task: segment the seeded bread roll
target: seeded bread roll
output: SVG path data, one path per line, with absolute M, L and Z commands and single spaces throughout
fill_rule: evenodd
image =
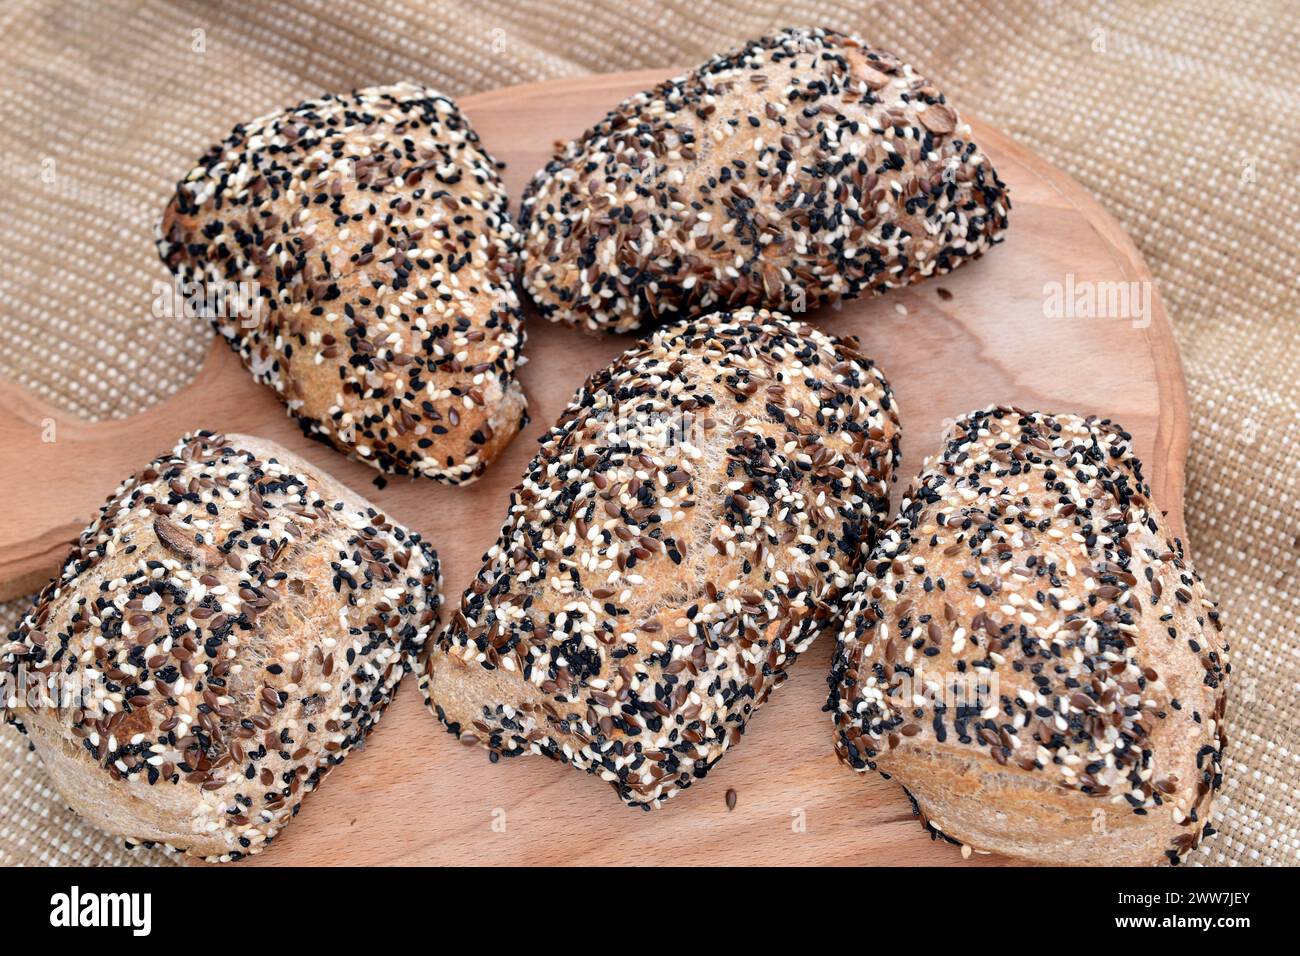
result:
M 796 28 L 754 41 L 626 101 L 556 155 L 528 186 L 523 199 L 524 285 L 545 317 L 589 330 L 629 331 L 678 315 L 744 304 L 797 311 L 918 281 L 980 255 L 1006 228 L 1009 203 L 1004 186 L 943 94 L 896 57 L 834 31 Z
M 476 479 L 526 421 L 526 398 L 514 377 L 525 335 L 512 280 L 520 239 L 507 214 L 507 196 L 494 163 L 453 101 L 420 85 L 402 84 L 325 97 L 236 127 L 227 139 L 211 148 L 181 182 L 159 225 L 158 252 L 180 282 L 201 285 L 211 320 L 257 379 L 274 390 L 306 432 L 383 471 L 463 484 Z M 235 309 L 241 282 L 253 282 L 256 311 Z
M 448 731 L 497 755 L 542 754 L 600 776 L 631 806 L 655 807 L 708 771 L 740 738 L 752 713 L 785 678 L 787 668 L 836 617 L 840 592 L 850 584 L 888 508 L 888 485 L 899 456 L 899 421 L 883 374 L 849 345 L 781 315 L 745 310 L 667 327 L 588 380 L 545 439 L 513 497 L 502 532 L 431 655 L 421 686 Z
M 259 851 L 293 818 L 304 796 L 368 734 L 421 651 L 440 605 L 438 558 L 419 536 L 389 522 L 364 500 L 273 442 L 198 432 L 122 484 L 80 538 L 57 580 L 48 585 L 5 647 L 7 718 L 25 728 L 64 801 L 94 824 L 133 843 L 160 843 L 212 861 L 230 861 Z
M 1110 422 L 994 407 L 959 419 L 905 496 L 899 517 L 881 539 L 854 587 L 858 596 L 845 621 L 830 679 L 839 758 L 859 772 L 873 768 L 903 784 L 930 830 L 968 847 L 1051 864 L 1129 865 L 1176 861 L 1208 834 L 1212 796 L 1220 786 L 1228 664 L 1218 614 L 1178 541 L 1167 538 L 1126 432 Z

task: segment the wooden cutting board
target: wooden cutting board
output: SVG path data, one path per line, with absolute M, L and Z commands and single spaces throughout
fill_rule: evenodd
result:
M 959 864 L 955 848 L 929 840 L 897 785 L 845 770 L 834 758 L 825 700 L 831 641 L 822 639 L 794 667 L 791 679 L 754 718 L 744 739 L 711 774 L 658 811 L 647 813 L 623 807 L 608 786 L 570 768 L 533 756 L 490 764 L 486 752 L 458 745 L 424 708 L 410 679 L 366 747 L 334 772 L 268 852 L 246 864 L 630 863 L 653 864 Z M 973 122 L 978 141 L 1012 190 L 1011 225 L 1006 243 L 954 274 L 810 316 L 832 333 L 857 335 L 896 389 L 903 425 L 903 463 L 894 499 L 937 444 L 946 419 L 994 402 L 1110 416 L 1129 428 L 1172 532 L 1181 535 L 1183 475 L 1188 429 L 1185 383 L 1167 320 L 1153 292 L 1146 322 L 1123 317 L 1063 317 L 1048 307 L 1049 283 L 1150 283 L 1150 273 L 1119 225 L 1071 179 L 993 129 Z M 448 605 L 454 606 L 498 532 L 509 494 L 544 431 L 585 378 L 631 344 L 631 337 L 595 338 L 532 320 L 522 376 L 534 421 L 477 484 L 458 489 L 423 480 L 390 479 L 382 491 L 372 484 L 376 473 L 303 436 L 270 391 L 256 385 L 223 343 L 215 342 L 195 382 L 171 398 L 134 418 L 91 425 L 44 406 L 22 390 L 0 382 L 0 582 L 0 597 L 34 592 L 55 571 L 71 541 L 122 479 L 194 428 L 244 432 L 277 440 L 350 484 L 398 520 L 422 531 L 442 555 Z M 626 96 L 658 82 L 667 70 L 537 83 L 469 97 L 461 102 L 490 152 L 507 163 L 506 182 L 513 196 L 550 157 L 555 141 L 576 136 Z M 971 864 L 1006 862 L 977 854 Z

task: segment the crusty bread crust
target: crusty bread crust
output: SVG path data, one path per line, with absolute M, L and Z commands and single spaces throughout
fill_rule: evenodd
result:
M 931 830 L 972 848 L 1053 864 L 1127 865 L 1177 861 L 1208 834 L 1212 796 L 1220 785 L 1228 666 L 1218 613 L 1177 540 L 1168 540 L 1126 432 L 1111 422 L 993 407 L 959 419 L 905 496 L 899 516 L 881 539 L 855 585 L 856 596 L 840 637 L 830 681 L 836 750 L 843 761 L 860 772 L 872 767 L 904 785 Z
M 102 829 L 135 843 L 162 844 L 211 861 L 229 861 L 258 852 L 290 821 L 304 797 L 375 725 L 404 675 L 413 668 L 433 627 L 440 599 L 438 559 L 418 535 L 392 524 L 363 499 L 276 444 L 244 436 L 199 432 L 122 484 L 82 535 L 57 580 L 48 585 L 6 645 L 3 661 L 9 684 L 6 717 L 25 729 L 60 794 L 72 808 Z
M 841 591 L 849 585 L 888 510 L 888 487 L 899 455 L 899 424 L 892 394 L 881 372 L 850 345 L 778 314 L 743 310 L 666 327 L 588 381 L 552 428 L 513 496 L 502 533 L 432 652 L 421 685 L 439 719 L 462 740 L 507 757 L 532 752 L 570 763 L 608 781 L 629 806 L 655 807 L 707 772 L 741 736 L 751 715 L 782 682 L 797 655 L 837 619 Z
M 179 280 L 214 289 L 222 282 L 255 282 L 259 312 L 209 311 L 212 322 L 254 375 L 278 394 L 306 432 L 383 471 L 465 484 L 477 478 L 526 421 L 526 401 L 514 376 L 524 340 L 523 321 L 511 282 L 520 245 L 496 165 L 452 100 L 434 91 L 408 83 L 322 98 L 236 127 L 227 139 L 211 148 L 180 183 L 159 227 L 158 251 Z
M 744 305 L 795 311 L 904 285 L 950 270 L 987 249 L 1006 229 L 1009 199 L 991 164 L 971 140 L 971 130 L 934 86 L 892 55 L 832 30 L 794 28 L 756 40 L 622 103 L 582 136 L 566 145 L 531 182 L 523 197 L 524 286 L 545 317 L 588 330 L 631 331 L 670 318 Z

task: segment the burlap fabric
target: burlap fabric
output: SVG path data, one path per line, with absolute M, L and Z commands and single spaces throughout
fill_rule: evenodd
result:
M 1193 414 L 1185 516 L 1200 568 L 1229 615 L 1236 673 L 1225 789 L 1215 806 L 1219 833 L 1192 860 L 1212 864 L 1295 864 L 1300 854 L 1297 814 L 1300 755 L 1296 563 L 1300 556 L 1300 480 L 1296 470 L 1300 369 L 1297 275 L 1300 271 L 1300 20 L 1292 0 L 1252 3 L 808 3 L 617 0 L 468 4 L 390 0 L 239 2 L 144 0 L 8 0 L 0 10 L 0 127 L 4 151 L 0 165 L 0 374 L 89 419 L 130 415 L 171 393 L 193 376 L 209 333 L 196 322 L 192 335 L 160 334 L 149 316 L 151 283 L 162 274 L 149 236 L 173 180 L 202 149 L 240 119 L 319 93 L 410 77 L 455 95 L 563 75 L 693 63 L 742 40 L 788 24 L 822 24 L 857 33 L 913 62 L 962 106 L 997 125 L 1076 177 L 1118 217 L 1142 250 L 1157 278 L 1186 362 Z M 0 736 L 0 863 L 168 864 L 161 852 L 128 852 L 65 810 L 21 737 L 6 728 Z M 6 627 L 19 608 L 3 607 Z

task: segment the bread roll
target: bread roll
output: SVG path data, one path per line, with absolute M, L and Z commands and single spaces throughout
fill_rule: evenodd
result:
M 1051 864 L 1125 865 L 1177 861 L 1209 833 L 1212 795 L 1220 787 L 1228 663 L 1218 614 L 1178 541 L 1167 537 L 1126 432 L 1110 421 L 993 407 L 962 418 L 946 434 L 941 455 L 929 460 L 855 584 L 856 602 L 846 617 L 830 679 L 836 750 L 842 760 L 857 771 L 873 768 L 903 784 L 930 830 L 970 848 Z
M 229 861 L 258 852 L 293 818 L 304 796 L 370 732 L 424 645 L 438 608 L 439 561 L 420 536 L 389 522 L 364 500 L 276 444 L 244 436 L 198 432 L 122 484 L 81 536 L 57 580 L 47 586 L 5 647 L 8 718 L 24 727 L 64 801 L 98 827 L 135 843 L 160 844 L 214 861 Z
M 745 304 L 797 312 L 945 273 L 997 242 L 1007 225 L 1008 195 L 987 158 L 971 140 L 971 130 L 935 87 L 894 56 L 831 30 L 796 28 L 759 39 L 625 101 L 592 128 L 563 148 L 531 182 L 523 198 L 524 286 L 545 317 L 589 330 L 629 331 L 672 317 Z
M 609 782 L 628 805 L 654 807 L 707 772 L 741 736 L 751 715 L 782 682 L 797 655 L 835 621 L 841 591 L 849 585 L 888 508 L 888 483 L 898 460 L 899 424 L 890 389 L 876 366 L 844 343 L 782 315 L 746 310 L 666 327 L 587 381 L 550 431 L 513 496 L 501 535 L 431 654 L 421 687 L 451 733 L 502 756 L 536 753 L 570 763 Z
M 512 279 L 519 242 L 497 167 L 453 101 L 434 91 L 408 83 L 325 97 L 236 127 L 227 139 L 211 148 L 180 183 L 159 227 L 158 250 L 179 281 L 207 289 L 204 308 L 257 380 L 273 388 L 305 431 L 381 471 L 463 484 L 477 478 L 526 421 L 526 401 L 514 375 L 525 336 Z M 257 311 L 231 309 L 241 282 L 252 283 Z

